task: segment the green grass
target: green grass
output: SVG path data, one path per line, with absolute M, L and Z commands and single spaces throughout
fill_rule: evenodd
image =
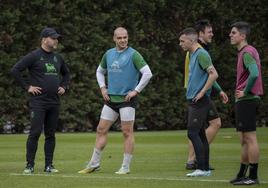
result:
M 136 143 L 134 156 L 131 167 L 131 174 L 127 175 L 117 175 L 113 173 L 120 167 L 123 154 L 122 136 L 120 132 L 111 132 L 109 136 L 108 143 L 102 157 L 101 170 L 97 173 L 81 175 L 76 172 L 84 167 L 92 152 L 95 140 L 95 133 L 57 134 L 57 144 L 54 159 L 55 166 L 60 170 L 60 173 L 55 175 L 47 175 L 43 172 L 44 164 L 44 159 L 43 148 L 44 138 L 40 136 L 39 147 L 36 158 L 35 175 L 22 175 L 25 163 L 25 143 L 28 135 L 0 135 L 0 188 L 23 188 L 36 187 L 40 188 L 47 187 L 67 188 L 80 187 L 102 187 L 117 188 L 121 187 L 134 188 L 153 187 L 151 188 L 184 187 L 196 187 L 200 188 L 204 187 L 208 188 L 215 187 L 219 188 L 224 187 L 234 187 L 227 182 L 236 174 L 239 167 L 240 151 L 239 139 L 237 134 L 234 129 L 221 129 L 214 142 L 211 146 L 211 165 L 216 168 L 211 177 L 188 178 L 184 175 L 190 171 L 185 170 L 185 164 L 187 156 L 187 146 L 186 131 L 143 132 L 136 132 Z M 259 178 L 262 183 L 259 187 L 268 187 L 268 128 L 259 128 L 257 133 L 260 147 L 261 155 L 259 166 Z

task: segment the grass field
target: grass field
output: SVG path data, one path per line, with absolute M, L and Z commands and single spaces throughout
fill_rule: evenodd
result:
M 224 187 L 234 187 L 227 182 L 236 174 L 239 167 L 240 152 L 240 148 L 238 136 L 234 129 L 221 129 L 214 142 L 211 146 L 211 165 L 216 168 L 211 177 L 188 178 L 184 175 L 190 171 L 185 170 L 185 163 L 187 155 L 187 148 L 186 131 L 143 132 L 136 132 L 136 139 L 135 152 L 131 167 L 131 174 L 127 175 L 117 175 L 113 173 L 120 167 L 122 159 L 122 136 L 120 132 L 111 132 L 109 136 L 109 142 L 102 156 L 101 170 L 93 174 L 79 175 L 77 171 L 84 168 L 93 148 L 95 140 L 95 133 L 57 134 L 57 143 L 54 162 L 60 173 L 55 175 L 47 175 L 43 172 L 44 164 L 43 148 L 44 136 L 40 137 L 39 146 L 36 159 L 35 175 L 22 175 L 25 163 L 25 143 L 28 135 L 0 135 L 0 188 L 26 188 L 35 187 L 42 188 L 47 187 L 51 188 L 55 187 L 60 188 L 89 187 L 87 188 L 101 187 L 118 188 L 125 187 L 129 188 L 133 187 L 138 188 L 148 187 L 155 188 L 182 187 L 192 188 L 196 187 L 200 188 L 204 187 L 208 188 L 215 187 L 219 188 Z M 261 155 L 259 166 L 259 178 L 262 184 L 255 187 L 268 187 L 268 128 L 259 128 L 257 133 L 260 147 Z

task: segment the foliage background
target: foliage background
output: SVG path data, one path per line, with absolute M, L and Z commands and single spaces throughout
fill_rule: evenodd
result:
M 223 105 L 215 95 L 215 101 L 223 121 L 223 127 L 230 127 L 234 125 L 234 99 L 233 95 L 235 83 L 236 55 L 236 49 L 230 45 L 228 36 L 232 22 L 242 20 L 247 21 L 252 24 L 252 33 L 249 41 L 258 49 L 262 60 L 264 88 L 267 94 L 267 75 L 268 47 L 267 35 L 268 5 L 265 0 L 246 1 L 240 0 L 235 1 L 227 0 L 223 1 L 217 0 L 182 0 L 178 1 L 168 0 L 133 0 L 34 0 L 30 1 L 0 0 L 0 128 L 8 121 L 14 122 L 17 131 L 21 132 L 28 122 L 27 94 L 21 90 L 10 76 L 9 72 L 12 66 L 24 55 L 39 46 L 39 34 L 43 27 L 48 26 L 53 27 L 64 36 L 58 51 L 62 54 L 71 70 L 71 88 L 62 99 L 60 122 L 59 128 L 68 131 L 84 131 L 90 128 L 96 128 L 102 106 L 102 101 L 95 77 L 95 71 L 104 52 L 115 45 L 112 40 L 113 30 L 118 26 L 125 26 L 128 30 L 130 39 L 129 44 L 141 53 L 150 66 L 154 75 L 151 82 L 139 97 L 140 101 L 137 113 L 136 127 L 145 126 L 151 130 L 174 129 L 185 129 L 186 110 L 185 93 L 183 87 L 183 68 L 184 54 L 178 44 L 178 33 L 186 27 L 193 25 L 196 20 L 205 18 L 211 20 L 214 30 L 214 39 L 211 49 L 212 58 L 220 76 L 218 80 L 223 89 L 227 92 L 231 100 L 229 104 Z M 264 94 L 259 115 L 259 126 L 267 126 L 268 122 L 268 97 Z

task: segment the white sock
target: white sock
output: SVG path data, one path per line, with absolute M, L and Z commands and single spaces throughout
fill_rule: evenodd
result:
M 126 167 L 129 168 L 132 157 L 132 155 L 127 153 L 124 153 L 123 164 L 122 162 L 122 167 Z
M 101 155 L 102 151 L 98 149 L 94 148 L 94 149 L 91 159 L 89 163 L 89 165 L 95 167 L 95 166 L 99 166 L 100 164 Z

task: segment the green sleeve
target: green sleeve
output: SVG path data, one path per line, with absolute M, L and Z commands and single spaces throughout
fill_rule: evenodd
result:
M 213 89 L 214 87 L 219 94 L 222 90 L 223 91 L 219 84 L 218 84 L 216 80 L 213 84 Z
M 100 65 L 103 69 L 107 69 L 106 57 L 106 53 L 105 53 L 102 58 L 100 64 Z
M 147 64 L 144 59 L 139 52 L 135 51 L 133 55 L 133 62 L 136 68 L 139 70 L 145 66 L 146 64 L 147 66 Z
M 248 53 L 244 53 L 243 56 L 243 60 L 245 68 L 249 71 L 249 75 L 246 87 L 245 86 L 244 93 L 246 94 L 250 92 L 255 83 L 255 82 L 257 79 L 259 75 L 259 73 L 256 61 L 252 56 L 252 55 Z
M 202 68 L 202 69 L 206 70 L 208 67 L 212 65 L 212 61 L 209 55 L 205 53 L 202 53 L 202 52 L 198 55 L 197 59 L 198 57 L 198 61 L 200 65 Z

